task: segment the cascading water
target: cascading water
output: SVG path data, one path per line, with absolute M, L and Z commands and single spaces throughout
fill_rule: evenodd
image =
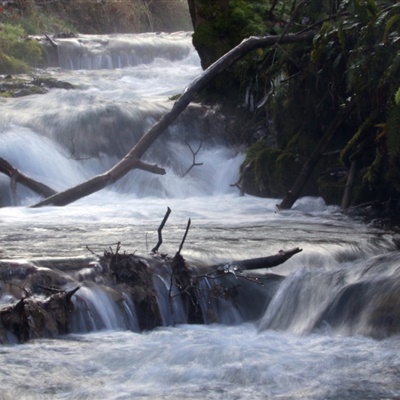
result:
M 40 197 L 19 185 L 14 195 L 7 177 L 0 175 L 0 258 L 22 264 L 26 258 L 27 268 L 46 270 L 56 284 L 69 288 L 82 286 L 72 299 L 76 308 L 71 318 L 71 334 L 56 340 L 36 340 L 20 346 L 3 346 L 0 351 L 2 399 L 132 399 L 182 398 L 201 399 L 392 399 L 400 397 L 399 320 L 399 258 L 390 233 L 347 218 L 332 207 L 327 207 L 321 199 L 303 198 L 289 211 L 276 211 L 277 200 L 240 197 L 234 186 L 244 156 L 240 149 L 226 148 L 221 138 L 217 112 L 193 105 L 151 146 L 144 159 L 168 170 L 164 177 L 135 170 L 110 187 L 65 207 L 26 208 Z M 59 40 L 58 61 L 61 68 L 49 68 L 45 73 L 75 85 L 75 90 L 53 89 L 46 94 L 14 99 L 0 99 L 0 155 L 20 170 L 58 191 L 107 170 L 127 152 L 143 134 L 174 103 L 169 98 L 180 93 L 201 71 L 189 33 L 132 35 L 88 36 Z M 272 271 L 252 271 L 240 277 L 229 275 L 223 285 L 240 286 L 236 303 L 210 297 L 211 282 L 205 279 L 199 285 L 199 304 L 205 325 L 188 325 L 186 306 L 170 288 L 170 271 L 158 271 L 151 282 L 164 327 L 138 334 L 140 317 L 127 291 L 104 278 L 105 266 L 93 259 L 86 247 L 99 254 L 121 240 L 124 251 L 148 254 L 157 241 L 157 229 L 168 206 L 173 210 L 163 232 L 162 253 L 176 254 L 189 217 L 193 220 L 182 254 L 186 259 L 213 265 L 274 254 L 281 249 L 300 247 L 303 251 Z M 6 293 L 1 283 L 1 303 L 16 303 L 21 288 Z M 194 161 L 192 153 L 200 147 L 195 163 L 203 163 L 185 174 Z M 67 258 L 85 257 L 73 268 Z

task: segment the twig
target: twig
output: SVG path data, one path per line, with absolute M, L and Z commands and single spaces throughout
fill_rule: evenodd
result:
M 191 221 L 191 220 L 189 217 L 185 233 L 181 242 L 179 249 L 177 253 L 177 255 L 180 255 L 180 253 L 182 249 L 188 233 L 190 227 Z
M 189 148 L 191 152 L 193 157 L 193 160 L 192 164 L 186 171 L 182 176 L 183 177 L 184 177 L 196 166 L 201 166 L 204 164 L 202 163 L 196 163 L 196 156 L 200 150 L 202 146 L 203 142 L 201 142 L 197 150 L 195 152 L 190 145 L 186 140 L 185 142 L 186 144 Z
M 158 250 L 163 241 L 162 240 L 162 230 L 171 212 L 171 208 L 167 207 L 167 211 L 157 231 L 158 233 L 158 241 L 156 245 L 151 251 L 151 253 L 156 253 Z
M 101 257 L 99 256 L 92 250 L 86 245 L 86 248 L 89 252 L 98 257 Z

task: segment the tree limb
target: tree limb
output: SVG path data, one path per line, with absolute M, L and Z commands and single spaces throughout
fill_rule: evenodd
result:
M 210 81 L 240 58 L 251 51 L 261 47 L 271 46 L 278 42 L 281 44 L 304 42 L 311 42 L 315 34 L 314 32 L 307 32 L 300 35 L 292 34 L 288 34 L 284 36 L 271 35 L 259 37 L 250 37 L 244 40 L 237 46 L 224 55 L 209 67 L 185 89 L 182 95 L 174 104 L 171 110 L 166 114 L 144 134 L 134 147 L 129 151 L 125 157 L 109 170 L 63 192 L 58 193 L 32 206 L 39 207 L 46 205 L 63 206 L 96 192 L 113 183 L 124 176 L 133 169 L 137 168 L 137 160 L 141 158 L 151 145 L 167 128 L 184 111 L 200 90 L 204 88 Z
M 27 187 L 36 193 L 44 197 L 48 197 L 54 195 L 56 191 L 44 184 L 26 175 L 13 166 L 6 160 L 0 157 L 0 172 L 6 174 L 11 179 L 11 183 L 12 187 L 18 182 L 23 185 Z
M 288 250 L 281 250 L 275 255 L 264 257 L 238 261 L 229 263 L 227 269 L 227 265 L 223 265 L 218 266 L 218 269 L 226 271 L 232 271 L 232 269 L 247 270 L 252 270 L 266 268 L 272 268 L 280 265 L 296 254 L 303 251 L 299 247 Z

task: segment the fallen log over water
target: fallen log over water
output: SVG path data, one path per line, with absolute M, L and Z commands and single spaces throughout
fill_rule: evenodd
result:
M 4 304 L 0 308 L 0 343 L 22 343 L 35 338 L 55 337 L 72 332 L 83 332 L 111 327 L 103 315 L 111 306 L 111 317 L 118 321 L 116 328 L 140 331 L 152 329 L 158 326 L 173 325 L 179 323 L 203 323 L 220 322 L 218 315 L 222 308 L 254 318 L 259 317 L 284 277 L 266 272 L 263 276 L 252 277 L 240 269 L 268 268 L 280 264 L 302 250 L 294 249 L 264 258 L 234 262 L 223 265 L 197 265 L 184 259 L 178 251 L 173 258 L 156 253 L 145 257 L 120 252 L 119 243 L 115 250 L 106 251 L 103 256 L 84 259 L 56 259 L 25 261 L 0 261 L 0 296 Z M 249 303 L 253 312 L 248 313 Z
M 165 174 L 165 170 L 155 165 L 147 165 L 141 159 L 155 140 L 159 138 L 164 132 L 177 118 L 182 113 L 198 94 L 210 81 L 229 67 L 235 62 L 250 52 L 259 48 L 276 45 L 276 44 L 311 43 L 316 33 L 311 31 L 297 34 L 270 35 L 259 37 L 249 37 L 228 52 L 213 64 L 206 69 L 203 73 L 190 83 L 168 113 L 164 114 L 162 118 L 151 127 L 130 150 L 123 158 L 107 171 L 62 192 L 57 193 L 31 206 L 34 207 L 40 207 L 48 205 L 60 206 L 64 206 L 84 197 L 88 196 L 114 183 L 123 177 L 129 172 L 137 168 L 160 174 Z
M 280 250 L 276 255 L 265 257 L 238 261 L 233 264 L 238 267 L 244 270 L 252 270 L 264 268 L 272 268 L 280 265 L 286 261 L 294 255 L 302 251 L 302 249 L 298 248 L 292 248 L 294 249 L 283 251 L 285 250 Z

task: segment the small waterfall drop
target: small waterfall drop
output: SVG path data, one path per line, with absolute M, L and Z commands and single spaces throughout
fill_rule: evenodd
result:
M 142 64 L 149 64 L 153 62 L 157 59 L 167 59 L 173 61 L 181 61 L 187 58 L 195 59 L 193 48 L 191 42 L 191 33 L 183 32 L 170 34 L 160 33 L 156 33 L 105 35 L 80 35 L 76 38 L 67 38 L 57 39 L 59 66 L 62 68 L 75 70 L 82 69 L 86 70 L 97 69 L 114 69 L 130 67 Z
M 288 331 L 302 334 L 312 332 L 316 330 L 326 330 L 346 335 L 366 335 L 379 338 L 389 336 L 400 327 L 400 302 L 396 293 L 400 290 L 400 257 L 396 251 L 384 256 L 377 256 L 370 259 L 348 264 L 332 270 L 310 269 L 302 269 L 288 276 L 269 305 L 259 325 L 260 330 L 271 329 Z

